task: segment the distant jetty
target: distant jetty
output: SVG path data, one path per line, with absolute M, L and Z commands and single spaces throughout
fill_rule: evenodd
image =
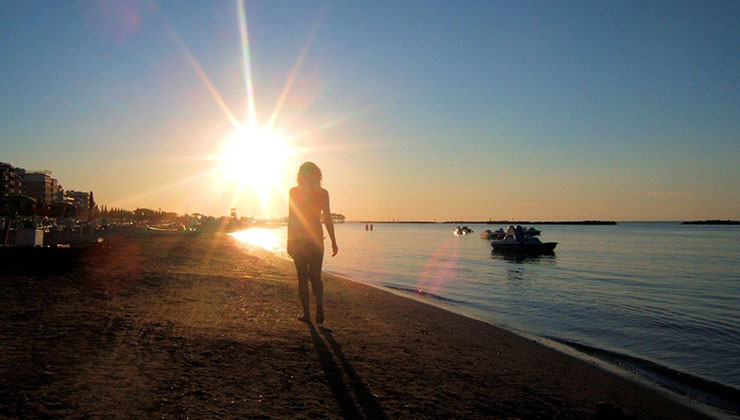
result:
M 685 221 L 681 224 L 688 225 L 740 225 L 740 221 L 734 220 L 706 220 L 702 221 Z
M 376 223 L 374 224 L 387 223 L 416 224 L 433 224 L 437 223 L 446 224 L 485 224 L 524 225 L 524 224 L 531 225 L 539 224 L 540 225 L 617 225 L 617 221 L 603 221 L 597 220 L 575 221 L 494 221 L 490 220 L 484 221 L 467 221 L 461 220 L 437 222 L 435 221 L 421 221 L 411 220 L 407 221 L 399 220 L 385 221 L 379 220 L 377 221 L 358 221 L 358 223 Z
M 409 224 L 433 224 L 438 222 L 432 221 L 420 221 L 412 220 L 408 221 L 394 220 L 389 221 L 377 220 L 378 221 L 368 220 L 370 221 L 360 220 L 362 221 L 357 221 L 357 223 L 363 223 L 386 224 L 394 223 Z
M 525 225 L 523 224 L 532 225 L 617 225 L 616 221 L 587 220 L 581 221 L 513 221 L 504 220 L 500 221 L 469 222 L 452 222 L 455 223 L 479 223 L 503 225 Z

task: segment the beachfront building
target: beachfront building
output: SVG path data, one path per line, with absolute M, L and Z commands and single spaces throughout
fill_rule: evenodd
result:
M 80 209 L 85 208 L 91 208 L 90 201 L 91 197 L 89 192 L 69 190 L 69 191 L 64 192 L 65 202 L 72 205 L 76 208 Z
M 10 163 L 0 162 L 0 198 L 10 196 L 19 196 L 23 194 L 23 177 L 25 173 L 24 169 L 15 167 Z
M 56 179 L 52 178 L 52 203 L 56 204 L 59 203 L 63 203 L 65 200 L 64 194 L 64 190 L 61 184 Z
M 56 179 L 51 177 L 51 171 L 45 170 L 43 171 L 26 172 L 22 179 L 23 185 L 23 192 L 36 200 L 37 206 L 49 206 L 56 203 L 61 203 L 63 200 L 63 189 Z

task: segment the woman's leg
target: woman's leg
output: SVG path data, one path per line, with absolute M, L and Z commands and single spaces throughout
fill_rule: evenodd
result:
M 320 324 L 324 322 L 323 301 L 323 283 L 321 277 L 321 272 L 323 261 L 323 248 L 315 247 L 311 252 L 308 264 L 308 276 L 311 282 L 312 289 L 316 300 L 317 309 L 316 322 Z
M 304 313 L 302 320 L 306 321 L 310 321 L 310 308 L 308 284 L 309 278 L 309 266 L 308 261 L 303 252 L 296 252 L 293 258 L 296 269 L 298 280 L 298 289 L 299 297 Z

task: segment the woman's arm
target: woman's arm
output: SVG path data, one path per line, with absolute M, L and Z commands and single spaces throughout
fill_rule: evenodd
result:
M 323 210 L 324 222 L 326 226 L 328 234 L 332 242 L 332 256 L 335 256 L 338 252 L 338 248 L 336 240 L 334 228 L 333 223 L 331 216 L 329 200 L 329 196 L 327 191 L 325 191 L 325 196 Z

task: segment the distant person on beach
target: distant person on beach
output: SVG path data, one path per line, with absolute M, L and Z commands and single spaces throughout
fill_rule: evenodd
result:
M 305 162 L 300 166 L 297 176 L 298 185 L 289 191 L 289 210 L 287 236 L 287 252 L 293 258 L 297 272 L 299 297 L 303 310 L 303 316 L 298 319 L 305 322 L 311 322 L 308 284 L 310 280 L 316 301 L 316 322 L 320 324 L 324 322 L 323 294 L 323 284 L 321 278 L 321 271 L 324 251 L 323 234 L 321 219 L 323 214 L 323 220 L 332 243 L 332 256 L 336 256 L 338 249 L 330 209 L 328 192 L 321 187 L 322 174 L 317 165 L 312 162 Z

